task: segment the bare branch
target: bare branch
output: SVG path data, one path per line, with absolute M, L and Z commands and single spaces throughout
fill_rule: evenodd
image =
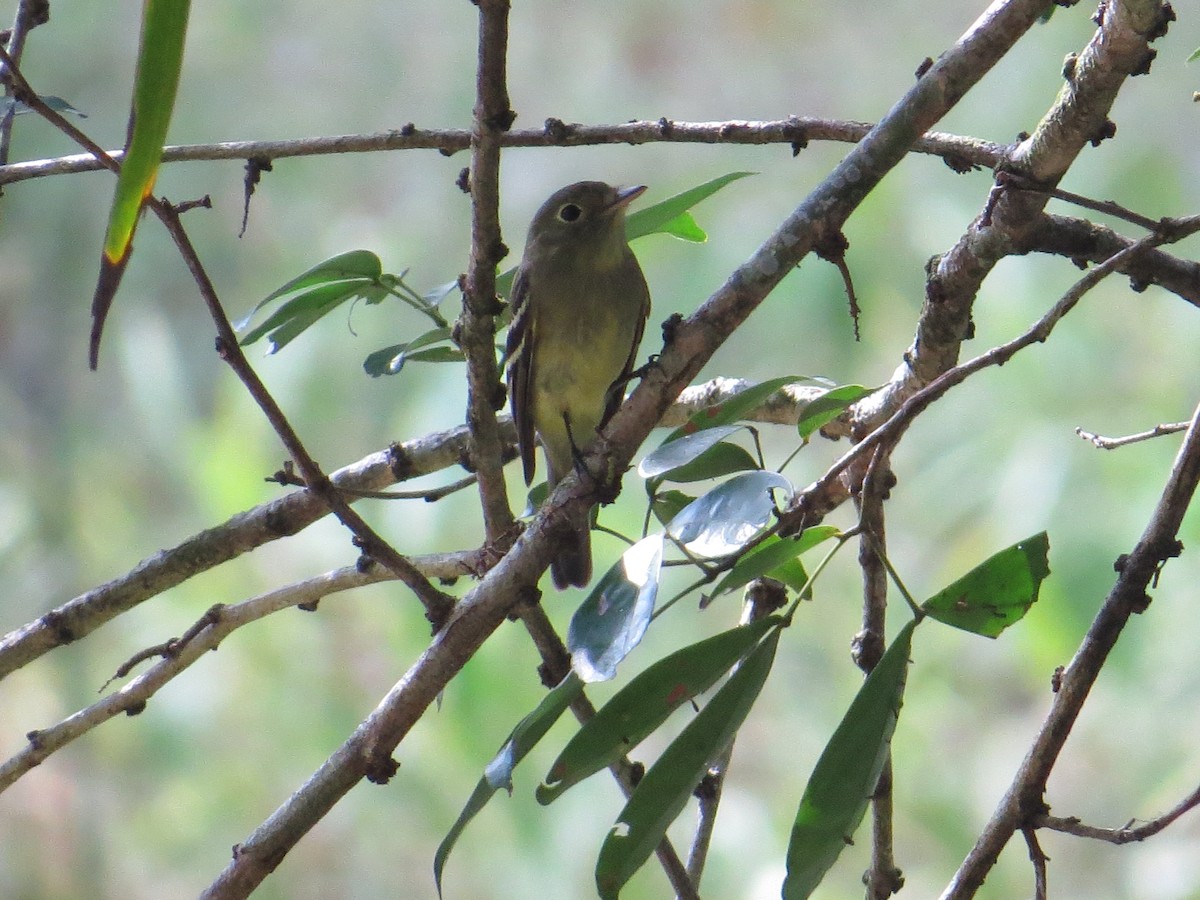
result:
M 56 725 L 29 733 L 27 746 L 0 766 L 0 791 L 5 790 L 21 776 L 61 748 L 117 715 L 124 713 L 131 716 L 140 713 L 156 692 L 188 668 L 209 650 L 214 650 L 232 631 L 287 607 L 313 604 L 330 594 L 396 577 L 379 567 L 365 572 L 355 567 L 346 567 L 294 584 L 285 586 L 235 605 L 215 607 L 200 620 L 187 639 L 176 639 L 157 649 L 163 658 L 144 673 L 96 703 L 77 712 Z
M 612 144 L 636 145 L 661 142 L 752 145 L 791 144 L 795 153 L 808 141 L 859 142 L 874 126 L 869 123 L 791 116 L 785 120 L 761 121 L 686 122 L 663 119 L 606 125 L 569 124 L 550 118 L 543 129 L 516 129 L 502 133 L 498 139 L 502 148 L 565 147 Z M 470 148 L 472 131 L 465 129 L 420 129 L 410 123 L 398 129 L 381 132 L 278 140 L 241 141 L 164 147 L 163 163 L 191 161 L 232 160 L 244 161 L 252 157 L 275 159 L 349 153 L 363 153 L 408 150 L 437 150 L 448 156 Z M 940 156 L 960 172 L 975 167 L 993 168 L 1004 158 L 1010 147 L 974 138 L 931 132 L 912 142 L 912 152 Z M 97 170 L 100 166 L 90 154 L 76 154 L 57 158 L 14 163 L 0 168 L 0 185 L 29 179 Z M 115 149 L 109 154 L 120 161 L 123 152 Z
M 1165 814 L 1134 828 L 1132 820 L 1123 827 L 1114 829 L 1091 826 L 1085 824 L 1075 817 L 1064 818 L 1043 814 L 1035 817 L 1033 824 L 1035 828 L 1044 828 L 1081 837 L 1104 841 L 1118 845 L 1142 841 L 1157 834 L 1173 823 L 1184 814 L 1200 806 L 1200 786 Z
M 967 337 L 974 300 L 983 281 L 998 261 L 1024 247 L 1027 233 L 1038 223 L 1050 194 L 1042 192 L 997 190 L 957 244 L 930 267 L 925 299 L 914 342 L 898 375 L 873 404 L 859 407 L 865 430 L 895 409 L 905 397 L 957 364 L 962 341 Z M 1132 14 L 1128 2 L 1107 3 L 1100 27 L 1069 69 L 1066 86 L 1032 135 L 1016 147 L 1004 165 L 1047 190 L 1054 188 L 1084 147 L 1109 135 L 1108 113 L 1128 75 L 1141 69 L 1150 54 L 1149 41 L 1158 35 L 1156 19 L 1144 14 L 1144 7 L 1159 8 L 1156 2 L 1141 3 L 1142 10 Z
M 475 0 L 479 10 L 478 60 L 471 165 L 468 186 L 472 201 L 470 262 L 463 288 L 464 302 L 456 338 L 467 359 L 468 406 L 467 418 L 471 433 L 471 465 L 476 472 L 487 541 L 502 553 L 515 527 L 502 470 L 504 461 L 502 439 L 495 412 L 504 401 L 494 349 L 497 318 L 502 309 L 496 297 L 496 265 L 509 253 L 502 240 L 499 218 L 500 135 L 511 127 L 515 114 L 509 104 L 506 70 L 509 0 Z
M 1131 553 L 1117 560 L 1118 579 L 1102 605 L 1069 666 L 1064 671 L 1051 708 L 1014 779 L 973 848 L 942 895 L 943 900 L 960 900 L 974 895 L 1017 828 L 1035 823 L 1045 811 L 1043 796 L 1050 773 L 1095 680 L 1131 615 L 1145 611 L 1151 599 L 1146 590 L 1158 577 L 1165 562 L 1183 551 L 1177 537 L 1179 526 L 1200 481 L 1200 409 L 1198 405 L 1157 506 L 1143 534 Z
M 1079 427 L 1075 429 L 1076 434 L 1101 449 L 1112 450 L 1135 443 L 1187 430 L 1188 422 L 1168 424 L 1160 424 L 1147 431 L 1116 438 L 1102 436 L 1086 431 Z

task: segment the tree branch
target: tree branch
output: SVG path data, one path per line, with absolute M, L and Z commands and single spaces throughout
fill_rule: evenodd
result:
M 783 120 L 761 121 L 686 122 L 665 119 L 605 125 L 568 124 L 551 117 L 542 129 L 518 129 L 502 132 L 497 138 L 502 148 L 572 147 L 613 144 L 637 145 L 660 142 L 751 145 L 786 144 L 798 152 L 808 141 L 858 142 L 874 127 L 869 123 L 794 116 Z M 238 141 L 191 145 L 171 145 L 164 148 L 163 163 L 222 160 L 245 160 L 255 156 L 275 159 L 349 153 L 363 153 L 405 150 L 437 150 L 447 156 L 471 148 L 471 129 L 420 129 L 410 123 L 401 128 L 379 132 L 278 140 Z M 1003 160 L 1010 147 L 974 138 L 932 132 L 913 142 L 912 151 L 941 157 L 958 172 L 977 167 L 992 168 Z M 77 154 L 55 158 L 20 162 L 0 167 L 0 185 L 29 179 L 91 171 L 102 168 L 90 154 Z M 123 151 L 114 150 L 109 155 L 120 161 Z
M 502 553 L 514 526 L 502 469 L 504 458 L 496 411 L 504 403 L 495 353 L 496 318 L 501 310 L 496 294 L 496 266 L 509 253 L 502 240 L 499 218 L 500 135 L 509 129 L 516 114 L 510 109 L 506 72 L 509 0 L 474 0 L 479 9 L 478 61 L 469 187 L 472 203 L 470 262 L 464 285 L 464 301 L 456 339 L 466 355 L 468 392 L 467 422 L 471 432 L 471 465 L 476 472 L 487 542 Z
M 1166 561 L 1183 551 L 1177 537 L 1180 524 L 1200 481 L 1200 409 L 1198 405 L 1164 490 L 1147 526 L 1131 553 L 1117 560 L 1118 579 L 1102 605 L 1069 666 L 1064 671 L 1051 708 L 1014 779 L 976 843 L 941 896 L 945 900 L 963 900 L 974 895 L 1017 828 L 1035 823 L 1046 811 L 1043 796 L 1050 773 L 1100 671 L 1131 615 L 1145 611 L 1152 600 L 1146 590 L 1159 576 Z

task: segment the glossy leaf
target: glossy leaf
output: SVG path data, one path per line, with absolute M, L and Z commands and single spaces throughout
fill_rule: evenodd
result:
M 439 896 L 444 868 L 450 853 L 469 822 L 487 803 L 500 787 L 511 791 L 511 774 L 515 767 L 540 740 L 568 707 L 570 703 L 582 690 L 584 684 L 571 672 L 560 684 L 549 692 L 536 709 L 518 724 L 488 766 L 458 818 L 437 849 L 434 861 L 434 874 Z
M 131 253 L 134 234 L 142 207 L 153 191 L 172 114 L 180 76 L 190 4 L 189 0 L 144 0 L 139 50 L 125 151 L 109 217 L 101 259 L 101 268 L 92 304 L 92 331 L 89 349 L 89 363 L 94 369 L 98 362 L 99 344 L 103 325 Z
M 1037 599 L 1041 583 L 1049 573 L 1048 556 L 1049 546 L 1047 533 L 1041 532 L 996 554 L 926 601 L 921 607 L 929 616 L 951 626 L 994 639 L 1009 626 L 1021 619 Z
M 663 536 L 656 534 L 643 539 L 625 551 L 620 560 L 605 574 L 573 616 L 568 630 L 567 645 L 571 655 L 573 669 L 584 682 L 609 680 L 615 676 L 617 666 L 640 641 L 649 623 L 657 594 L 663 551 Z
M 646 860 L 661 840 L 667 828 L 685 806 L 712 761 L 729 743 L 744 721 L 759 694 L 772 665 L 781 630 L 775 629 L 749 654 L 738 668 L 644 775 L 603 843 L 596 866 L 596 882 L 601 898 L 617 898 L 621 888 Z
M 651 501 L 651 509 L 655 517 L 661 524 L 666 525 L 683 509 L 697 498 L 677 490 L 656 492 Z
M 849 406 L 872 393 L 874 389 L 852 384 L 832 388 L 804 405 L 800 411 L 797 428 L 802 439 L 806 440 L 821 428 L 841 415 Z
M 746 654 L 780 618 L 769 617 L 718 634 L 669 654 L 638 674 L 585 724 L 568 743 L 551 767 L 545 781 L 537 790 L 538 803 L 548 804 L 569 788 L 618 760 L 664 723 L 674 710 L 708 690 Z
M 840 533 L 835 526 L 821 525 L 807 528 L 796 538 L 781 538 L 773 536 L 743 556 L 716 586 L 712 594 L 718 595 L 741 588 L 756 578 L 767 576 L 777 578 L 795 590 L 801 589 L 807 580 L 801 567 L 798 574 L 786 565 L 808 550 Z M 799 578 L 804 579 L 796 583 Z
M 901 705 L 916 619 L 903 628 L 859 690 L 815 766 L 796 814 L 787 855 L 787 875 L 783 888 L 783 900 L 808 898 L 849 842 L 862 819 L 885 762 Z
M 683 435 L 676 439 L 666 442 L 645 457 L 638 466 L 637 473 L 641 478 L 648 479 L 662 475 L 687 464 L 693 461 L 711 447 L 741 429 L 742 425 L 728 425 L 709 429 L 692 434 Z
M 685 545 L 689 551 L 701 556 L 716 557 L 736 551 L 768 525 L 775 510 L 772 490 L 781 490 L 788 499 L 792 493 L 792 485 L 783 475 L 769 471 L 755 471 L 738 475 L 719 485 L 690 504 L 673 518 L 667 528 L 668 534 Z

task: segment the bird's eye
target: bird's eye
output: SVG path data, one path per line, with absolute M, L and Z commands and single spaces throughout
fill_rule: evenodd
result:
M 558 211 L 557 215 L 560 220 L 566 222 L 573 222 L 579 219 L 582 213 L 581 209 L 577 204 L 571 203 L 566 203 Z

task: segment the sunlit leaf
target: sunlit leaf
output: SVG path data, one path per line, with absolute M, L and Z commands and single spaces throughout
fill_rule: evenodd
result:
M 667 828 L 685 806 L 711 762 L 727 745 L 742 724 L 758 696 L 772 665 L 780 634 L 777 628 L 760 643 L 644 775 L 603 843 L 596 866 L 596 882 L 601 898 L 617 898 L 621 888 L 646 860 L 661 840 Z
M 537 800 L 546 805 L 572 786 L 615 762 L 660 726 L 675 709 L 708 690 L 772 628 L 780 621 L 778 617 L 769 617 L 718 634 L 667 655 L 637 675 L 590 719 L 570 741 L 551 767 L 544 783 L 537 790 Z
M 711 180 L 658 203 L 630 213 L 626 219 L 626 236 L 630 240 L 650 234 L 666 232 L 666 226 L 700 202 L 732 182 L 756 173 L 746 172 L 733 172 Z
M 771 493 L 775 490 L 783 492 L 785 500 L 791 497 L 793 490 L 789 481 L 778 473 L 767 471 L 754 471 L 734 476 L 695 500 L 673 518 L 667 528 L 668 534 L 685 545 L 690 552 L 700 556 L 713 557 L 735 552 L 768 525 L 776 507 Z
M 902 700 L 914 628 L 918 621 L 910 621 L 901 631 L 864 682 L 816 764 L 796 814 L 787 855 L 787 874 L 783 888 L 783 900 L 801 900 L 810 896 L 848 843 L 861 821 L 884 764 Z
M 536 709 L 518 724 L 488 766 L 458 818 L 437 849 L 434 861 L 435 882 L 440 897 L 443 871 L 450 852 L 470 821 L 487 803 L 498 789 L 503 788 L 511 792 L 511 774 L 515 767 L 542 738 L 583 688 L 583 683 L 571 672 L 559 685 L 549 692 Z
M 690 213 L 685 212 L 660 226 L 659 232 L 674 237 L 691 242 L 702 243 L 707 241 L 707 234 L 696 222 Z
M 1049 573 L 1048 558 L 1049 543 L 1047 532 L 1041 532 L 996 554 L 926 601 L 921 608 L 931 617 L 946 624 L 974 633 L 994 638 L 1022 617 L 1037 599 L 1041 583 Z
M 593 589 L 573 616 L 568 629 L 567 643 L 574 670 L 584 682 L 604 681 L 615 677 L 617 666 L 640 641 L 649 623 L 657 594 L 663 551 L 663 536 L 657 533 L 646 538 L 629 548 Z
M 645 457 L 638 466 L 637 473 L 640 477 L 647 479 L 658 476 L 691 462 L 715 444 L 741 429 L 742 425 L 727 425 L 680 437 L 665 443 Z

